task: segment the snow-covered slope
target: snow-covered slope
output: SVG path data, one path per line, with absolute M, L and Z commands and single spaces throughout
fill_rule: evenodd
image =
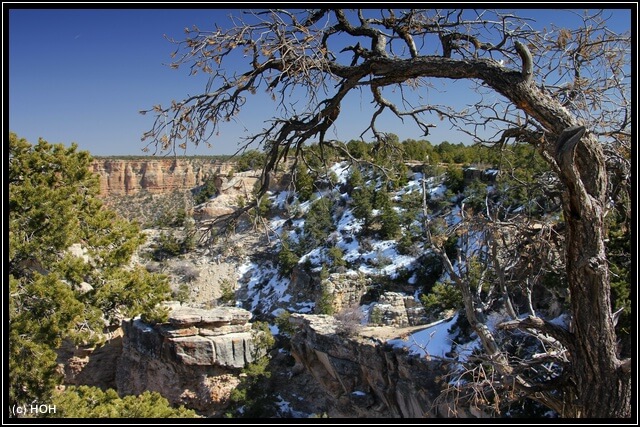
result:
M 302 237 L 305 221 L 304 216 L 309 210 L 313 202 L 323 197 L 342 202 L 346 208 L 338 210 L 332 219 L 336 230 L 330 234 L 326 246 L 316 246 L 300 257 L 298 264 L 307 266 L 311 274 L 319 274 L 323 266 L 327 264 L 327 250 L 330 244 L 340 249 L 346 266 L 344 274 L 362 274 L 366 276 L 382 276 L 392 280 L 397 279 L 401 275 L 407 278 L 407 285 L 414 288 L 417 297 L 422 285 L 412 273 L 418 267 L 417 260 L 429 250 L 419 247 L 419 255 L 404 255 L 399 252 L 397 240 L 380 240 L 373 237 L 361 238 L 360 233 L 364 221 L 355 217 L 350 202 L 349 194 L 339 189 L 344 188 L 352 166 L 347 162 L 336 163 L 330 170 L 337 176 L 337 181 L 333 187 L 316 193 L 312 200 L 299 203 L 294 194 L 286 191 L 269 195 L 273 211 L 282 212 L 291 211 L 291 206 L 296 205 L 297 218 L 288 218 L 281 215 L 269 219 L 269 226 L 273 233 L 281 237 L 286 232 L 288 239 L 295 243 Z M 253 311 L 270 312 L 279 308 L 283 308 L 290 312 L 307 313 L 313 312 L 316 303 L 311 299 L 301 303 L 298 298 L 294 298 L 289 291 L 290 278 L 279 273 L 276 259 L 267 263 L 247 260 L 240 268 L 246 299 L 244 307 Z M 404 195 L 422 191 L 422 180 L 426 179 L 426 187 L 432 201 L 445 197 L 444 176 L 426 177 L 421 173 L 413 173 L 406 185 L 390 195 L 393 199 L 398 200 Z M 397 202 L 393 209 L 402 214 L 402 209 Z M 273 249 L 277 252 L 282 244 L 277 242 Z M 452 213 L 450 220 L 455 221 L 455 215 Z M 373 211 L 374 216 L 380 212 Z M 294 300 L 299 302 L 287 304 Z

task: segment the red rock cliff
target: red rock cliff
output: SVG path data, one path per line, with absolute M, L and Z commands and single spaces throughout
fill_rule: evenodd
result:
M 95 159 L 90 167 L 92 172 L 97 173 L 100 177 L 100 192 L 101 196 L 122 195 L 132 195 L 144 190 L 148 192 L 158 194 L 171 192 L 177 190 L 187 190 L 202 184 L 207 177 L 216 174 L 226 175 L 233 167 L 233 163 L 227 163 L 214 160 L 196 158 L 190 159 L 159 159 L 155 158 L 143 159 L 104 159 Z

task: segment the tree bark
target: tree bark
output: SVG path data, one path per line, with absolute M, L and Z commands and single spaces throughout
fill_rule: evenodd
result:
M 542 125 L 546 132 L 546 141 L 541 141 L 538 147 L 557 170 L 564 185 L 563 210 L 568 230 L 566 238 L 566 266 L 571 302 L 573 326 L 571 364 L 570 372 L 566 373 L 565 389 L 561 390 L 565 407 L 560 415 L 567 417 L 592 418 L 631 417 L 631 379 L 627 361 L 621 361 L 617 356 L 616 335 L 611 311 L 609 274 L 606 260 L 604 210 L 607 191 L 607 178 L 603 150 L 594 135 L 586 134 L 586 130 L 568 110 L 540 90 L 520 72 L 506 71 L 490 60 L 452 60 L 448 58 L 423 57 L 411 60 L 382 60 L 372 67 L 373 74 L 386 83 L 402 77 L 403 81 L 412 76 L 480 79 L 504 96 Z
M 565 185 L 563 211 L 568 228 L 566 243 L 566 267 L 571 298 L 573 333 L 575 352 L 572 356 L 572 395 L 567 404 L 567 416 L 596 418 L 605 417 L 631 417 L 631 377 L 617 356 L 616 334 L 611 311 L 609 277 L 606 259 L 604 237 L 604 209 L 606 190 L 606 172 L 603 153 L 596 138 L 590 135 L 584 136 L 584 128 L 571 139 L 560 137 L 554 155 L 560 169 L 560 177 Z

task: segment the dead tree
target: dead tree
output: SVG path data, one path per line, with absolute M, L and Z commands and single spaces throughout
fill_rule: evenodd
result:
M 263 179 L 289 156 L 300 157 L 306 142 L 316 139 L 321 146 L 334 143 L 325 139 L 327 130 L 344 110 L 339 109 L 348 92 L 368 90 L 374 109 L 362 135 L 369 132 L 383 144 L 385 134 L 377 128 L 377 120 L 385 110 L 413 123 L 422 135 L 435 125 L 427 120 L 434 115 L 474 137 L 478 143 L 521 141 L 534 145 L 557 175 L 563 186 L 563 213 L 566 224 L 565 247 L 567 285 L 570 293 L 573 330 L 569 331 L 535 316 L 509 321 L 502 328 L 535 331 L 561 343 L 568 357 L 561 374 L 547 382 L 531 383 L 518 377 L 479 316 L 474 319 L 472 298 L 465 298 L 465 308 L 505 384 L 510 384 L 519 393 L 544 403 L 566 417 L 629 417 L 631 413 L 631 360 L 618 358 L 610 297 L 610 280 L 605 249 L 606 230 L 605 221 L 610 195 L 607 172 L 608 147 L 630 147 L 630 36 L 610 31 L 604 11 L 583 18 L 583 24 L 574 30 L 549 26 L 545 33 L 533 30 L 529 19 L 494 11 L 472 10 L 358 10 L 323 9 L 302 11 L 273 10 L 247 13 L 235 19 L 228 30 L 203 31 L 188 28 L 185 40 L 179 41 L 173 67 L 188 66 L 192 71 L 211 74 L 204 92 L 151 110 L 157 117 L 150 131 L 143 135 L 149 146 L 168 151 L 177 145 L 208 142 L 223 122 L 233 119 L 257 90 L 270 92 L 281 115 L 268 122 L 264 130 L 247 139 L 245 147 L 259 142 L 267 154 Z M 438 79 L 473 81 L 481 98 L 475 105 L 458 112 L 450 106 L 423 104 L 413 107 L 405 95 L 429 91 L 429 84 Z M 227 59 L 245 55 L 246 71 L 234 73 L 221 66 Z M 402 95 L 399 102 L 388 97 L 388 90 L 396 87 Z M 296 92 L 304 105 L 289 102 L 289 94 Z M 495 138 L 489 138 L 482 130 L 495 130 Z

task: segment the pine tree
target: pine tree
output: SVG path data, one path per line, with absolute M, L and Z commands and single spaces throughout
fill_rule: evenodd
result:
M 380 229 L 379 234 L 382 239 L 395 239 L 400 231 L 400 217 L 398 213 L 394 210 L 390 203 L 384 205 L 381 210 L 378 220 L 380 223 Z
M 11 133 L 9 139 L 9 255 L 8 264 L 9 286 L 9 397 L 11 404 L 29 403 L 35 400 L 46 401 L 54 387 L 61 379 L 56 373 L 55 350 L 64 339 L 71 339 L 78 344 L 86 345 L 101 342 L 105 324 L 117 324 L 123 318 L 143 314 L 157 318 L 156 305 L 171 295 L 167 279 L 140 268 L 125 268 L 135 250 L 145 239 L 138 226 L 116 217 L 114 213 L 103 208 L 97 197 L 99 190 L 98 178 L 89 172 L 90 154 L 78 150 L 75 144 L 68 148 L 60 144 L 52 145 L 41 139 L 35 146 Z M 73 246 L 85 252 L 73 254 L 69 249 Z
M 313 203 L 307 215 L 304 226 L 305 242 L 306 247 L 315 247 L 323 245 L 330 233 L 336 229 L 336 227 L 333 221 L 331 210 L 332 202 L 327 198 L 320 198 Z
M 359 187 L 354 190 L 351 198 L 353 215 L 358 219 L 363 220 L 363 232 L 368 233 L 373 217 L 373 206 L 372 201 L 373 189 L 365 185 L 366 186 Z
M 349 195 L 352 195 L 354 191 L 360 188 L 364 185 L 364 180 L 360 169 L 357 165 L 352 168 L 347 180 L 347 183 Z
M 313 178 L 309 173 L 306 166 L 302 165 L 298 165 L 295 171 L 295 187 L 298 194 L 298 199 L 302 202 L 309 200 L 312 197 L 314 189 L 314 182 Z
M 80 386 L 72 386 L 53 396 L 52 404 L 56 406 L 56 411 L 46 415 L 55 418 L 194 418 L 198 417 L 194 411 L 182 407 L 172 408 L 166 398 L 162 397 L 159 393 L 147 391 L 137 396 L 131 396 L 119 397 L 116 391 L 112 389 L 104 391 L 96 387 Z

